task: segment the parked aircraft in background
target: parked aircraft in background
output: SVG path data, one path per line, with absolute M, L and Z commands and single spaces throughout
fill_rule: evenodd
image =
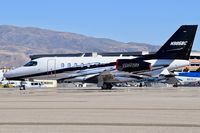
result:
M 23 66 L 10 71 L 3 75 L 8 79 L 14 80 L 35 79 L 55 79 L 61 81 L 74 82 L 95 83 L 103 89 L 111 89 L 114 83 L 127 82 L 132 81 L 139 78 L 145 78 L 154 76 L 158 76 L 161 74 L 169 74 L 169 71 L 176 69 L 177 67 L 181 67 L 189 65 L 189 61 L 188 61 L 192 47 L 197 28 L 197 25 L 182 25 L 172 36 L 155 54 L 151 55 L 144 55 L 139 57 L 127 56 L 121 56 L 105 57 L 97 55 L 93 56 L 69 57 L 61 57 L 53 56 L 55 57 L 48 56 L 46 57 L 44 56 L 33 59 L 29 62 Z
M 182 84 L 196 83 L 200 83 L 200 72 L 175 72 L 175 75 L 177 76 L 175 76 L 178 81 Z

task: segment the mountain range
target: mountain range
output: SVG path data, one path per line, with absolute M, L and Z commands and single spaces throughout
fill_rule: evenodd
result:
M 36 28 L 32 27 L 21 27 L 6 25 L 0 25 L 0 67 L 16 67 L 22 65 L 29 60 L 29 55 L 38 54 L 66 54 L 70 53 L 91 52 L 118 52 L 151 51 L 155 51 L 161 46 L 150 45 L 150 44 L 130 42 L 126 43 L 105 38 L 97 38 L 83 35 L 69 32 L 62 32 L 45 29 Z

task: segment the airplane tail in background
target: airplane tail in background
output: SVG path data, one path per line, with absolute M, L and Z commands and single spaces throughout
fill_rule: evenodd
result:
M 195 36 L 196 32 L 198 26 L 196 25 L 182 25 L 171 37 L 154 55 L 153 58 L 158 59 L 177 59 L 188 60 L 190 56 L 191 51 Z

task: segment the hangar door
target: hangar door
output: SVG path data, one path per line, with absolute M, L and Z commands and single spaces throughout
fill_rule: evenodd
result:
M 47 61 L 47 73 L 48 77 L 56 77 L 56 60 L 55 59 L 51 59 Z

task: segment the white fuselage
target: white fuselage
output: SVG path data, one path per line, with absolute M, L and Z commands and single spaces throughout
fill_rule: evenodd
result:
M 113 57 L 104 57 L 101 56 L 97 57 L 44 57 L 33 60 L 31 60 L 37 62 L 37 65 L 33 66 L 23 66 L 10 71 L 5 74 L 5 77 L 20 77 L 26 75 L 37 75 L 32 77 L 36 79 L 41 79 L 45 78 L 50 79 L 58 79 L 63 78 L 69 74 L 73 74 L 75 72 L 73 71 L 79 71 L 75 69 L 75 70 L 73 68 L 82 67 L 87 66 L 88 67 L 96 65 L 109 63 L 112 62 L 116 62 L 117 59 L 130 59 L 135 58 L 131 56 L 129 57 L 119 57 L 121 56 Z M 57 73 L 56 73 L 52 75 L 47 75 L 45 74 L 52 71 L 64 71 L 66 72 Z M 95 69 L 95 70 L 98 68 L 91 68 L 92 70 Z M 73 69 L 74 70 L 69 70 L 69 69 Z
M 10 78 L 18 78 L 16 77 L 23 78 L 44 79 L 68 79 L 75 77 L 80 79 L 81 81 L 85 78 L 93 75 L 98 74 L 104 71 L 111 71 L 115 70 L 116 72 L 115 66 L 110 66 L 94 67 L 99 65 L 106 64 L 113 62 L 116 62 L 117 59 L 131 59 L 136 58 L 132 56 L 128 56 L 122 57 L 124 56 L 106 57 L 98 56 L 96 57 L 44 57 L 33 60 L 30 62 L 36 62 L 36 64 L 32 64 L 23 66 L 10 71 L 6 73 L 5 74 L 4 76 L 9 79 Z M 170 60 L 162 59 L 158 60 L 156 59 L 152 59 L 150 60 L 144 60 L 147 62 L 151 63 L 151 67 L 164 66 L 169 66 L 165 68 L 170 71 L 175 69 L 178 67 L 186 66 L 189 65 L 189 61 L 185 60 Z M 152 73 L 152 71 L 148 71 L 148 73 Z

